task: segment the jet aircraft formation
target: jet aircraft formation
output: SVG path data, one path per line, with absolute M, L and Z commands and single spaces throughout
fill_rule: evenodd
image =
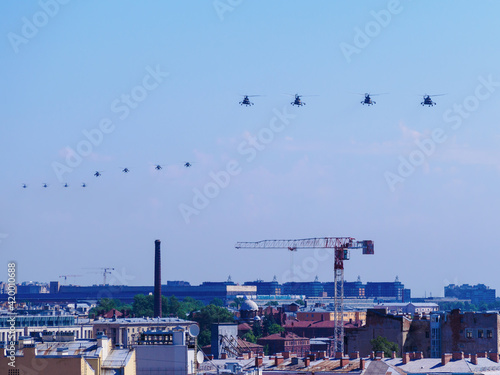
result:
M 153 164 L 154 170 L 159 171 L 163 169 L 163 168 L 167 166 L 166 164 Z M 185 168 L 191 168 L 195 162 L 184 161 L 182 165 Z M 96 171 L 92 174 L 95 178 L 99 178 L 103 176 L 104 172 L 105 171 Z M 119 169 L 121 170 L 120 171 L 125 174 L 131 173 L 131 170 L 127 167 L 123 167 Z M 50 186 L 49 184 L 44 182 L 40 186 L 45 189 L 49 187 Z M 66 182 L 65 182 L 61 184 L 63 188 L 69 188 L 70 184 Z M 85 188 L 88 186 L 86 182 L 82 182 L 79 187 Z M 27 189 L 29 185 L 25 183 L 24 183 L 20 185 L 23 189 Z

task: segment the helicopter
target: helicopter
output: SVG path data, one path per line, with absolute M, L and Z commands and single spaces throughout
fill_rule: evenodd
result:
M 377 103 L 371 99 L 370 94 L 366 93 L 365 92 L 365 97 L 363 101 L 361 101 L 361 104 L 373 105 Z
M 68 183 L 64 183 L 63 186 L 64 188 L 68 188 L 69 186 L 69 184 Z
M 300 100 L 301 96 L 302 95 L 295 94 L 294 97 L 295 97 L 293 102 L 291 102 L 291 105 L 294 106 L 296 105 L 300 107 L 301 106 L 306 105 L 306 103 Z
M 380 94 L 373 94 L 365 93 L 364 95 L 364 99 L 365 100 L 361 101 L 361 104 L 365 105 L 365 104 L 369 106 L 372 105 L 376 104 L 376 102 L 371 99 L 371 96 L 383 95 L 386 93 Z M 362 95 L 364 94 L 359 94 Z
M 85 188 L 87 186 L 86 183 L 83 182 L 81 185 L 81 187 Z
M 42 187 L 45 188 L 49 187 L 48 186 L 48 184 L 47 183 L 43 183 Z
M 27 184 L 22 184 L 22 188 L 27 188 Z
M 129 169 L 125 167 L 125 168 L 122 169 L 123 174 L 124 173 L 127 173 L 131 171 Z
M 298 107 L 306 105 L 306 103 L 301 100 L 301 97 L 306 96 L 319 96 L 317 95 L 305 95 L 293 94 L 295 95 L 290 94 L 286 94 L 284 95 L 289 95 L 294 97 L 294 101 L 290 103 L 293 106 L 298 105 L 296 106 L 300 106 Z
M 251 102 L 250 103 L 249 97 L 253 97 L 262 96 L 260 95 L 241 95 L 243 96 L 243 100 L 238 104 L 242 105 L 251 106 L 255 104 Z
M 424 94 L 423 97 L 424 101 L 420 103 L 423 106 L 427 105 L 428 107 L 433 106 L 437 104 L 436 102 L 433 102 L 430 96 L 431 95 Z M 447 94 L 434 94 L 431 96 L 440 96 L 445 95 Z
M 159 171 L 160 170 L 163 168 L 162 166 L 158 164 L 159 165 L 155 165 L 154 168 L 155 169 Z
M 102 176 L 102 173 L 100 171 L 96 171 L 94 174 L 95 178 L 96 177 Z
M 192 167 L 192 163 L 188 162 L 185 162 L 184 165 L 184 167 L 188 168 Z

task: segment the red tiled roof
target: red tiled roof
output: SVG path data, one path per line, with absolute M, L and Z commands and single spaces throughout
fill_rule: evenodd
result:
M 292 332 L 287 332 L 283 335 L 280 333 L 273 334 L 265 337 L 260 338 L 257 340 L 277 340 L 302 339 L 306 339 L 306 338 L 298 336 L 298 335 Z
M 238 347 L 242 349 L 249 348 L 247 349 L 260 350 L 258 349 L 263 350 L 263 346 L 238 338 Z
M 241 331 L 247 331 L 252 330 L 251 326 L 249 324 L 245 323 L 242 323 L 238 325 L 238 330 Z
M 286 330 L 287 329 L 296 328 L 310 328 L 308 327 L 317 328 L 334 328 L 335 326 L 335 322 L 333 321 L 287 321 L 285 325 Z M 359 327 L 360 326 L 355 323 L 344 323 L 344 327 L 351 328 L 355 327 Z
M 122 317 L 123 315 L 124 314 L 115 309 L 112 309 L 107 312 L 108 313 L 103 314 L 103 317 L 106 318 L 113 318 L 114 316 L 118 317 Z

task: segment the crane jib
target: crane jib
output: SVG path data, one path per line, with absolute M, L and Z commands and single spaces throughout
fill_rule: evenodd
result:
M 234 247 L 238 249 L 243 248 L 257 249 L 258 248 L 266 249 L 264 248 L 284 248 L 293 251 L 300 249 L 325 248 L 344 249 L 354 249 L 358 248 L 362 249 L 363 254 L 374 254 L 374 245 L 373 241 L 369 240 L 356 241 L 354 238 L 346 237 L 327 237 L 323 238 L 312 238 L 296 240 L 265 240 L 254 242 L 238 242 Z
M 374 254 L 374 244 L 372 240 L 367 240 L 357 241 L 353 238 L 349 237 L 325 237 L 323 238 L 313 238 L 293 240 L 266 240 L 255 242 L 239 242 L 234 246 L 238 249 L 242 248 L 257 249 L 284 248 L 293 251 L 300 249 L 329 248 L 334 249 L 334 343 L 330 351 L 329 355 L 344 356 L 344 307 L 343 303 L 344 297 L 344 265 L 343 261 L 349 259 L 349 249 L 362 249 L 362 254 Z

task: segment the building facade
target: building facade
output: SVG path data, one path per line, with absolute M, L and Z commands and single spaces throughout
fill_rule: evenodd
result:
M 198 323 L 177 318 L 118 318 L 116 319 L 101 319 L 92 322 L 93 326 L 93 333 L 95 338 L 99 333 L 103 333 L 111 339 L 113 345 L 126 348 L 135 345 L 140 338 L 141 333 L 148 331 L 153 331 L 157 330 L 162 331 L 169 331 L 176 327 L 181 327 L 186 329 L 190 326 Z
M 32 338 L 21 338 L 16 347 L 14 358 L 15 368 L 8 364 L 12 362 L 11 354 L 6 349 L 0 350 L 0 369 L 4 370 L 9 369 L 5 374 L 12 375 L 32 374 L 43 375 L 106 375 L 110 374 L 131 375 L 136 375 L 136 365 L 135 350 L 114 348 L 107 337 L 101 335 L 95 340 L 84 340 L 65 342 L 36 343 Z
M 500 329 L 500 315 L 497 313 L 485 313 L 461 312 L 458 308 L 449 312 L 438 312 L 431 314 L 431 352 L 433 357 L 437 358 L 445 353 L 462 352 L 468 354 L 485 352 L 500 353 L 499 331 Z
M 137 375 L 163 374 L 190 375 L 195 373 L 198 366 L 197 350 L 195 337 L 189 333 L 189 331 L 181 328 L 168 331 L 147 331 L 140 334 L 140 338 L 134 348 L 136 353 Z
M 289 352 L 295 354 L 299 356 L 305 356 L 310 350 L 310 339 L 305 337 L 301 337 L 291 332 L 281 332 L 257 339 L 257 343 L 265 347 L 267 346 L 270 354 Z

